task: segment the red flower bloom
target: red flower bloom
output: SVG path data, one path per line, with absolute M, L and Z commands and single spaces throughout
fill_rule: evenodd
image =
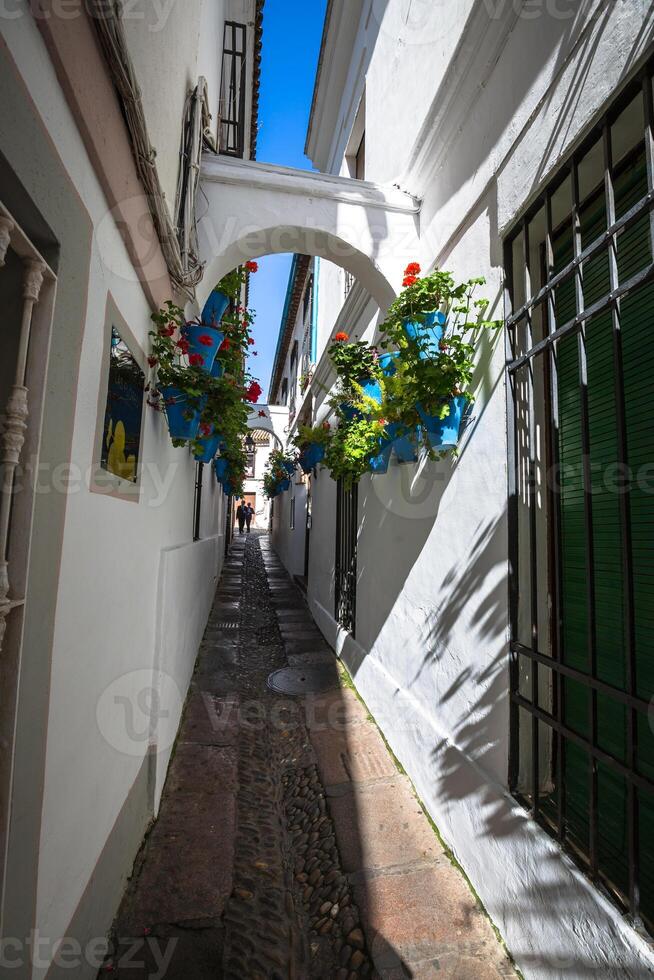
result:
M 404 276 L 417 276 L 421 272 L 421 268 L 420 264 L 416 262 L 411 262 L 406 268 L 404 272 Z
M 161 336 L 170 337 L 175 333 L 176 328 L 174 324 L 170 324 L 166 327 L 162 327 L 159 329 L 159 333 Z
M 230 340 L 227 338 L 225 338 L 222 343 L 219 349 L 219 351 L 226 351 L 230 349 Z
M 337 342 L 346 342 L 350 339 L 346 332 L 338 332 L 333 339 Z
M 256 403 L 262 393 L 262 389 L 257 381 L 253 381 L 248 388 L 245 396 L 247 401 L 252 403 Z
M 210 347 L 212 346 L 214 341 L 210 335 L 204 334 L 199 337 L 199 343 L 205 346 Z
M 264 410 L 260 410 L 262 411 L 259 411 L 258 416 L 260 418 L 266 417 L 266 413 Z
M 199 354 L 191 354 L 189 357 L 189 364 L 192 366 L 200 366 L 204 365 L 205 361 L 204 357 Z
M 183 338 L 176 343 L 177 348 L 179 349 L 182 354 L 187 354 L 189 350 L 189 341 Z
M 402 283 L 403 287 L 408 287 L 414 285 L 418 281 L 418 277 L 414 275 L 406 275 Z
M 157 357 L 153 357 L 151 356 L 147 358 L 148 362 L 148 363 L 151 368 L 155 367 L 158 363 Z
M 254 261 L 249 261 L 244 265 L 248 272 L 255 273 L 258 271 L 258 263 Z
M 248 337 L 248 344 L 250 345 L 254 345 L 255 343 L 255 342 L 254 338 L 250 337 L 249 339 Z
M 199 427 L 199 431 L 203 437 L 209 437 L 212 432 L 212 428 L 211 424 L 207 423 L 201 423 Z

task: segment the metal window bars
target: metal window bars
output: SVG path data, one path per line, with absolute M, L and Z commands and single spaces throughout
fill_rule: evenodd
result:
M 629 399 L 634 397 L 633 362 L 630 376 L 625 376 L 623 307 L 654 281 L 654 123 L 651 64 L 627 87 L 505 239 L 505 297 L 509 444 L 510 648 L 510 789 L 543 827 L 558 839 L 590 876 L 629 912 L 633 923 L 654 924 L 654 875 L 647 865 L 648 887 L 643 889 L 645 850 L 652 843 L 644 839 L 644 814 L 654 812 L 654 759 L 646 755 L 654 746 L 646 742 L 652 691 L 644 691 L 637 656 L 634 571 L 633 486 L 629 468 Z M 610 353 L 600 369 L 607 371 L 605 397 L 614 405 L 612 454 L 623 478 L 615 505 L 615 541 L 619 541 L 621 621 L 616 625 L 616 648 L 624 652 L 624 681 L 618 680 L 619 662 L 598 661 L 598 644 L 608 644 L 598 627 L 607 578 L 602 503 L 594 483 L 593 451 L 607 452 L 597 434 L 597 365 L 589 380 L 589 358 L 597 360 L 597 337 Z M 646 185 L 636 200 L 616 213 L 616 181 L 635 156 L 645 161 Z M 561 475 L 562 440 L 570 443 L 571 412 L 579 431 L 579 474 L 574 486 Z M 632 149 L 619 144 L 624 133 L 616 123 L 631 105 L 642 105 L 641 129 Z M 647 247 L 621 276 L 619 258 L 635 248 L 627 233 L 648 222 Z M 580 192 L 580 168 L 587 165 L 592 150 L 600 163 L 600 182 L 593 194 Z M 605 219 L 605 227 L 585 242 L 581 223 L 591 197 Z M 585 595 L 573 631 L 570 594 L 573 574 L 586 576 L 577 595 Z M 573 253 L 555 263 L 555 248 L 568 228 Z M 561 198 L 570 188 L 568 213 L 561 217 Z M 570 364 L 578 370 L 576 385 L 570 387 Z M 534 228 L 541 228 L 540 241 L 534 241 Z M 615 720 L 624 717 L 624 733 Z
M 221 87 L 220 118 L 220 153 L 243 159 L 245 146 L 246 74 L 246 53 L 247 31 L 246 25 L 227 20 L 225 24 L 224 37 Z
M 358 484 L 347 489 L 341 479 L 337 485 L 336 538 L 335 559 L 335 617 L 340 626 L 354 637 L 356 633 L 357 554 L 358 526 Z

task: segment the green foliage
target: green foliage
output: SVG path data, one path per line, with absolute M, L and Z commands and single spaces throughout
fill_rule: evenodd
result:
M 376 376 L 378 371 L 377 364 L 378 351 L 363 341 L 349 342 L 342 340 L 334 340 L 328 351 L 329 356 L 336 370 L 343 389 L 349 391 L 361 379 L 366 379 Z M 337 337 L 347 336 L 338 334 Z
M 369 459 L 379 452 L 379 440 L 384 434 L 384 425 L 379 419 L 361 418 L 350 421 L 341 417 L 338 426 L 333 432 L 324 461 L 334 480 L 342 479 L 347 487 L 358 481 L 368 469 Z
M 308 447 L 312 445 L 321 445 L 327 447 L 331 441 L 332 435 L 332 428 L 328 421 L 319 425 L 313 426 L 303 425 L 299 427 L 298 432 L 293 440 L 295 446 L 300 452 Z

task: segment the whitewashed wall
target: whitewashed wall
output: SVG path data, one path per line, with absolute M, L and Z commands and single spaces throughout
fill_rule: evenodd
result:
M 477 398 L 458 461 L 393 465 L 386 476 L 364 477 L 359 488 L 360 523 L 356 642 L 334 623 L 335 486 L 324 470 L 314 482 L 309 599 L 319 625 L 351 669 L 358 688 L 529 980 L 590 976 L 608 978 L 648 976 L 654 966 L 651 952 L 627 923 L 508 795 L 508 560 L 505 398 L 503 336 L 481 346 L 473 389 Z M 396 288 L 409 258 L 451 270 L 458 279 L 485 274 L 492 313 L 501 317 L 502 233 L 633 68 L 652 38 L 646 4 L 593 2 L 571 5 L 522 5 L 463 2 L 414 5 L 411 12 L 398 0 L 364 5 L 347 64 L 330 63 L 330 85 L 313 128 L 314 161 L 338 174 L 359 102 L 365 87 L 367 179 L 396 183 L 422 198 L 420 254 L 407 255 L 398 240 Z M 339 314 L 332 270 L 325 266 L 320 280 L 322 341 Z M 348 332 L 374 337 L 367 313 Z M 322 121 L 336 120 L 328 140 Z M 335 16 L 347 17 L 346 7 L 336 2 Z
M 71 373 L 71 384 L 77 385 L 77 406 L 71 460 L 73 479 L 68 490 L 52 667 L 35 928 L 51 941 L 66 935 L 85 902 L 84 934 L 75 936 L 83 943 L 107 932 L 145 828 L 141 821 L 128 826 L 119 860 L 93 883 L 92 894 L 84 894 L 138 779 L 147 768 L 150 816 L 156 811 L 183 702 L 222 564 L 224 545 L 224 501 L 208 467 L 205 471 L 203 540 L 193 544 L 194 461 L 187 450 L 173 449 L 163 417 L 146 409 L 142 441 L 142 492 L 139 504 L 89 492 L 86 480 L 96 454 L 96 429 L 106 377 L 105 309 L 109 292 L 141 349 L 147 352 L 150 311 L 94 173 L 32 16 L 3 21 L 3 35 L 12 59 L 20 66 L 35 109 L 99 233 L 94 235 L 90 263 L 90 285 L 78 379 Z M 139 697 L 153 689 L 161 694 L 159 720 L 150 728 L 138 713 Z M 171 44 L 166 51 L 167 67 L 149 79 L 173 76 L 175 59 L 197 63 L 196 53 Z M 181 118 L 175 116 L 174 161 L 166 154 L 159 162 L 170 180 L 176 164 Z M 45 976 L 46 966 L 35 967 L 33 976 Z M 184 43 L 198 45 L 196 31 Z M 88 966 L 78 974 L 92 976 L 96 972 Z M 40 166 L 37 147 L 31 165 Z M 18 717 L 18 725 L 30 725 L 30 719 Z M 177 75 L 181 91 L 186 81 Z

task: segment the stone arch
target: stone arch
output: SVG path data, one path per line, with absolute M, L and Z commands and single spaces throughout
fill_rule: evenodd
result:
M 215 285 L 225 275 L 244 262 L 272 254 L 293 253 L 321 257 L 347 270 L 359 281 L 384 313 L 396 297 L 396 293 L 386 277 L 374 260 L 339 236 L 316 229 L 297 226 L 278 225 L 273 227 L 248 232 L 237 239 L 222 247 L 221 251 L 212 255 L 206 262 L 204 276 L 196 291 L 200 309 Z
M 392 283 L 399 285 L 401 268 L 417 254 L 420 228 L 420 202 L 398 189 L 341 177 L 216 156 L 206 155 L 202 162 L 201 186 L 207 209 L 198 221 L 199 251 L 206 270 L 196 293 L 200 308 L 219 279 L 245 261 L 269 254 L 294 253 L 321 257 L 344 268 L 355 276 L 384 313 L 396 296 Z

